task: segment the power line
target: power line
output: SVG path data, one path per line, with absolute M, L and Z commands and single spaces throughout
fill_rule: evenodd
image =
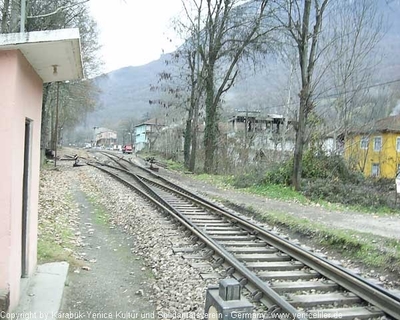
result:
M 355 92 L 360 90 L 364 90 L 369 89 L 376 87 L 383 86 L 394 83 L 399 82 L 400 82 L 400 79 L 397 79 L 389 81 L 380 83 L 379 83 L 364 87 L 362 87 L 355 89 L 347 91 L 337 93 L 324 96 L 318 99 L 323 99 L 332 97 L 344 94 Z
M 400 79 L 397 79 L 393 80 L 380 83 L 377 83 L 369 86 L 361 87 L 356 89 L 340 92 L 322 96 L 321 97 L 317 97 L 314 99 L 318 100 L 330 98 L 354 92 L 358 92 L 357 91 L 370 89 L 376 87 L 383 86 L 391 84 L 398 82 L 400 82 Z M 297 102 L 292 102 L 292 103 L 273 106 L 268 107 L 267 109 L 279 108 L 292 105 L 296 105 L 299 103 Z

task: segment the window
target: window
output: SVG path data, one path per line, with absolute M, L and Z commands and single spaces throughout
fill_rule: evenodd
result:
M 374 151 L 381 151 L 382 147 L 382 137 L 375 137 L 374 140 Z
M 397 137 L 396 144 L 396 151 L 399 152 L 400 152 L 400 137 Z
M 368 145 L 369 141 L 368 137 L 362 137 L 360 143 L 360 148 L 362 149 L 366 149 L 364 150 L 368 149 Z
M 375 163 L 373 164 L 372 165 L 371 172 L 371 176 L 374 177 L 379 177 L 380 175 L 380 167 L 379 163 Z

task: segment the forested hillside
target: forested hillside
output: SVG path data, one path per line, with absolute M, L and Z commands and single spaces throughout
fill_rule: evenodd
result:
M 88 116 L 87 125 L 115 125 L 120 120 L 127 118 L 134 118 L 139 119 L 144 118 L 155 107 L 149 104 L 149 100 L 155 100 L 160 96 L 160 92 L 150 90 L 151 86 L 157 85 L 159 78 L 159 74 L 168 68 L 165 62 L 170 60 L 170 54 L 164 54 L 157 60 L 142 66 L 128 67 L 116 70 L 93 79 L 94 83 L 98 86 L 101 92 L 98 98 L 96 111 Z M 287 99 L 286 95 L 290 70 L 290 64 L 277 55 L 268 55 L 260 60 L 257 65 L 249 64 L 243 65 L 235 84 L 225 97 L 224 102 L 225 109 L 232 110 L 236 109 L 261 110 L 271 113 L 283 113 L 282 106 Z M 399 78 L 400 70 L 400 61 L 398 57 L 400 50 L 400 5 L 399 1 L 389 1 L 381 0 L 378 9 L 384 20 L 384 29 L 382 33 L 382 38 L 377 47 L 371 54 L 376 55 L 378 64 L 373 77 L 372 83 L 380 83 Z

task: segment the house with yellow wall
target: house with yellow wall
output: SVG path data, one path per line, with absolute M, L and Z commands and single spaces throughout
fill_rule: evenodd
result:
M 345 141 L 345 157 L 354 168 L 358 169 L 366 176 L 390 178 L 395 178 L 400 169 L 400 115 L 384 118 L 350 131 Z

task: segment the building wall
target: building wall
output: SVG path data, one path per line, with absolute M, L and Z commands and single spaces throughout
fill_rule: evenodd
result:
M 18 302 L 20 291 L 21 265 L 21 251 L 22 245 L 21 240 L 23 184 L 24 156 L 25 124 L 26 117 L 31 120 L 31 144 L 28 195 L 28 245 L 27 249 L 28 255 L 28 275 L 32 274 L 36 268 L 37 245 L 37 223 L 38 201 L 40 158 L 40 134 L 42 91 L 42 81 L 24 57 L 19 51 L 0 51 L 0 133 L 2 137 L 1 148 L 4 152 L 0 158 L 0 218 L 0 290 L 10 291 L 10 309 L 14 308 Z
M 145 125 L 142 125 L 135 128 L 135 150 L 138 151 L 142 150 L 146 145 L 147 143 L 146 131 L 146 129 L 147 131 L 149 126 Z
M 389 178 L 395 178 L 398 166 L 400 163 L 400 153 L 396 149 L 397 138 L 400 138 L 400 133 L 394 133 L 390 132 L 388 133 L 374 133 L 367 135 L 355 135 L 350 137 L 345 144 L 345 157 L 359 169 L 363 172 L 365 176 L 371 176 L 373 164 L 379 164 L 380 172 L 380 177 Z M 380 151 L 374 151 L 374 137 L 382 137 L 382 147 Z M 368 138 L 367 149 L 361 149 L 361 139 L 364 137 Z

